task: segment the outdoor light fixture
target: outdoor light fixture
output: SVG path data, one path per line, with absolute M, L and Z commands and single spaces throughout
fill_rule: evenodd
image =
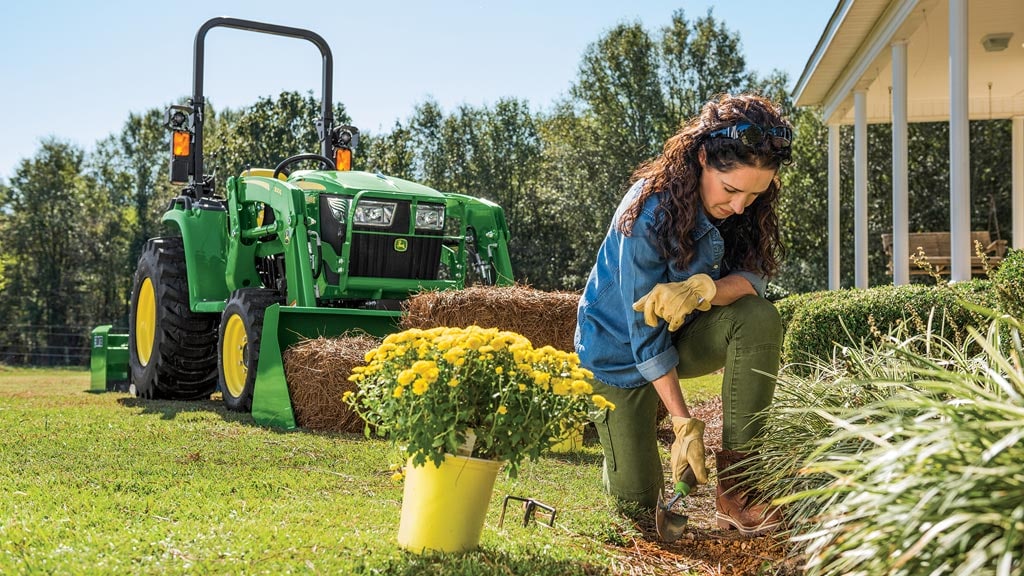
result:
M 995 33 L 984 36 L 981 41 L 981 42 L 986 52 L 996 52 L 1005 50 L 1008 46 L 1013 34 L 1012 32 L 1007 32 L 1005 33 Z

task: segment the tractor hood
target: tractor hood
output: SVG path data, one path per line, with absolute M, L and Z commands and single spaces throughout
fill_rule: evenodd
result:
M 435 199 L 439 202 L 445 202 L 445 195 L 435 189 L 410 181 L 380 174 L 358 171 L 296 171 L 288 181 L 305 190 L 320 190 L 334 193 L 339 192 L 339 187 L 352 194 L 362 191 L 377 191 L 387 193 L 400 193 L 414 195 L 422 199 Z

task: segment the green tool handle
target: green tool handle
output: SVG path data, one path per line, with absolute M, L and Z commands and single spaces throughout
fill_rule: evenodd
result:
M 685 497 L 696 487 L 697 481 L 694 473 L 691 467 L 687 466 L 683 472 L 679 481 L 675 482 L 674 489 L 675 493 Z

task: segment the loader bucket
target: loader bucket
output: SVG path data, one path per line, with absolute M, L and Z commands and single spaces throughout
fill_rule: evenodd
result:
M 337 337 L 347 332 L 360 333 L 381 337 L 397 331 L 401 312 L 395 311 L 281 306 L 275 303 L 266 309 L 261 336 L 257 376 L 253 392 L 252 415 L 257 424 L 288 430 L 297 428 L 283 365 L 283 352 L 289 347 L 304 339 L 320 337 Z

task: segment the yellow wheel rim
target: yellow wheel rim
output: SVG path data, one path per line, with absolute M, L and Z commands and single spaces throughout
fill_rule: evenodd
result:
M 231 396 L 237 398 L 241 396 L 245 387 L 248 374 L 246 361 L 247 355 L 247 335 L 243 319 L 238 315 L 233 313 L 228 320 L 224 330 L 222 346 L 222 361 L 224 382 Z
M 140 287 L 136 305 L 135 334 L 135 345 L 138 358 L 142 366 L 147 366 L 151 358 L 154 346 L 156 323 L 156 308 L 154 288 L 151 279 L 147 277 Z

